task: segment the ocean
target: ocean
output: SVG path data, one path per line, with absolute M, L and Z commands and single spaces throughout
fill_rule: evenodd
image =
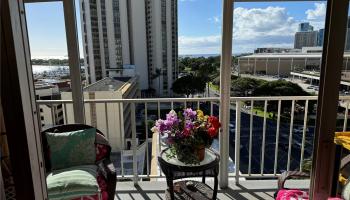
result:
M 52 66 L 38 65 L 34 65 L 32 66 L 33 74 L 40 74 L 46 72 L 46 73 L 57 72 L 55 71 L 60 72 L 64 72 L 69 71 L 69 67 L 67 66 Z

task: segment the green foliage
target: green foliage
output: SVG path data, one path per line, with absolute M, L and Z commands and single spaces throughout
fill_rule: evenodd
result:
M 231 86 L 232 90 L 236 96 L 248 96 L 249 92 L 252 96 L 309 96 L 309 93 L 308 93 L 302 89 L 299 85 L 288 81 L 283 80 L 279 80 L 268 82 L 268 81 L 251 78 L 243 77 L 238 77 L 232 81 Z
M 232 91 L 235 96 L 309 96 L 310 94 L 305 91 L 297 84 L 283 80 L 272 81 L 270 82 L 264 80 L 260 80 L 252 78 L 240 77 L 236 77 L 232 82 Z M 278 101 L 269 101 L 268 103 L 267 112 L 271 112 L 268 117 L 274 118 L 276 115 L 272 114 L 278 110 Z M 292 101 L 282 101 L 281 106 L 283 113 L 288 113 L 291 108 Z M 259 110 L 263 109 L 264 103 L 263 101 L 255 101 L 254 106 L 257 110 L 255 111 L 258 115 L 258 110 Z M 312 111 L 314 103 L 309 101 L 309 110 Z M 301 106 L 305 105 L 305 101 L 296 102 Z M 251 102 L 246 102 L 247 106 Z M 261 114 L 264 115 L 264 113 Z
M 194 58 L 188 57 L 180 58 L 178 63 L 180 71 L 187 73 L 188 71 L 196 75 L 197 76 L 201 77 L 207 82 L 214 79 L 214 78 L 218 77 L 220 65 L 220 56 L 215 56 L 211 57 L 207 57 L 209 58 L 201 57 Z
M 31 61 L 33 66 L 34 65 L 45 65 L 62 66 L 67 66 L 69 65 L 68 60 L 69 59 L 33 59 Z M 84 59 L 80 59 L 80 64 L 83 65 L 84 65 Z
M 205 91 L 206 83 L 204 79 L 200 77 L 190 74 L 182 77 L 176 80 L 175 81 L 172 86 L 172 89 L 175 93 L 185 95 L 188 97 L 192 94 L 202 93 Z
M 247 96 L 250 94 L 257 88 L 264 83 L 265 83 L 265 81 L 257 79 L 251 78 L 245 78 L 239 77 L 232 81 L 231 88 L 235 96 Z
M 312 160 L 311 158 L 307 159 L 304 159 L 302 162 L 302 171 L 308 173 L 310 173 L 311 172 Z
M 266 82 L 258 86 L 253 92 L 254 96 L 309 96 L 309 93 L 308 93 L 302 89 L 299 85 L 288 81 L 282 80 L 278 80 L 276 81 Z

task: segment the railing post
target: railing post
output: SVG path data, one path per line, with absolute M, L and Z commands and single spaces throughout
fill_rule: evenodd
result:
M 236 104 L 236 117 L 235 134 L 235 183 L 238 184 L 239 182 L 239 178 L 240 160 L 240 134 L 241 116 L 241 101 L 237 101 Z
M 132 143 L 133 161 L 133 177 L 134 185 L 137 185 L 138 183 L 138 177 L 137 162 L 137 158 L 136 154 L 137 152 L 136 135 L 136 128 L 135 107 L 135 103 L 131 103 L 131 118 L 132 136 Z
M 327 7 L 324 38 L 324 43 L 323 47 L 318 100 L 317 107 L 317 114 L 315 131 L 314 136 L 314 144 L 311 182 L 310 187 L 310 199 L 327 199 L 330 195 L 332 188 L 332 177 L 337 175 L 333 174 L 335 156 L 334 133 L 336 130 L 337 109 L 339 101 L 339 88 L 341 77 L 341 67 L 343 62 L 345 41 L 346 37 L 347 24 L 349 5 L 349 1 L 327 0 Z
M 68 57 L 69 67 L 71 79 L 71 84 L 73 104 L 74 115 L 74 119 L 75 123 L 85 123 L 83 96 L 81 78 L 80 60 L 79 53 L 79 45 L 77 33 L 76 17 L 75 12 L 75 1 L 67 0 L 63 0 L 64 15 L 66 30 L 67 45 Z
M 220 120 L 222 124 L 221 132 L 219 135 L 219 144 L 221 160 L 220 159 L 219 183 L 221 188 L 228 188 L 228 171 L 229 149 L 229 131 L 230 105 L 230 93 L 232 54 L 232 39 L 233 17 L 233 0 L 223 0 L 222 40 L 221 51 L 220 77 Z

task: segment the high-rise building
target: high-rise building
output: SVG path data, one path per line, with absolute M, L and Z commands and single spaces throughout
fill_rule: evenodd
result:
M 303 22 L 305 23 L 300 23 L 298 27 L 298 32 L 304 32 L 313 31 L 313 26 L 308 23 L 310 22 Z
M 317 46 L 323 46 L 324 38 L 324 29 L 319 29 L 318 34 L 318 39 L 317 37 L 318 43 L 317 41 Z
M 317 46 L 318 38 L 318 31 L 309 31 L 305 32 L 296 32 L 295 37 L 294 44 L 294 48 L 296 49 L 300 49 L 303 47 L 310 47 Z
M 83 42 L 87 79 L 89 83 L 93 83 L 105 77 L 114 77 L 117 72 L 126 65 L 134 65 L 141 90 L 146 90 L 152 88 L 161 96 L 168 96 L 172 94 L 171 87 L 178 74 L 177 61 L 178 55 L 177 0 L 80 0 Z

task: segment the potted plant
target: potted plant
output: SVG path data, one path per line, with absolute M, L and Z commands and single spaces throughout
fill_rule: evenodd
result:
M 214 138 L 218 135 L 219 129 L 221 125 L 217 117 L 213 116 L 204 115 L 203 111 L 199 110 L 195 111 L 190 108 L 188 108 L 181 112 L 176 113 L 173 109 L 168 113 L 165 120 L 160 119 L 155 122 L 155 126 L 152 128 L 152 132 L 161 134 L 165 141 L 170 147 L 170 152 L 166 157 L 171 158 L 177 157 L 178 160 L 186 164 L 197 164 L 201 162 L 204 158 L 205 154 L 205 148 L 210 147 Z

